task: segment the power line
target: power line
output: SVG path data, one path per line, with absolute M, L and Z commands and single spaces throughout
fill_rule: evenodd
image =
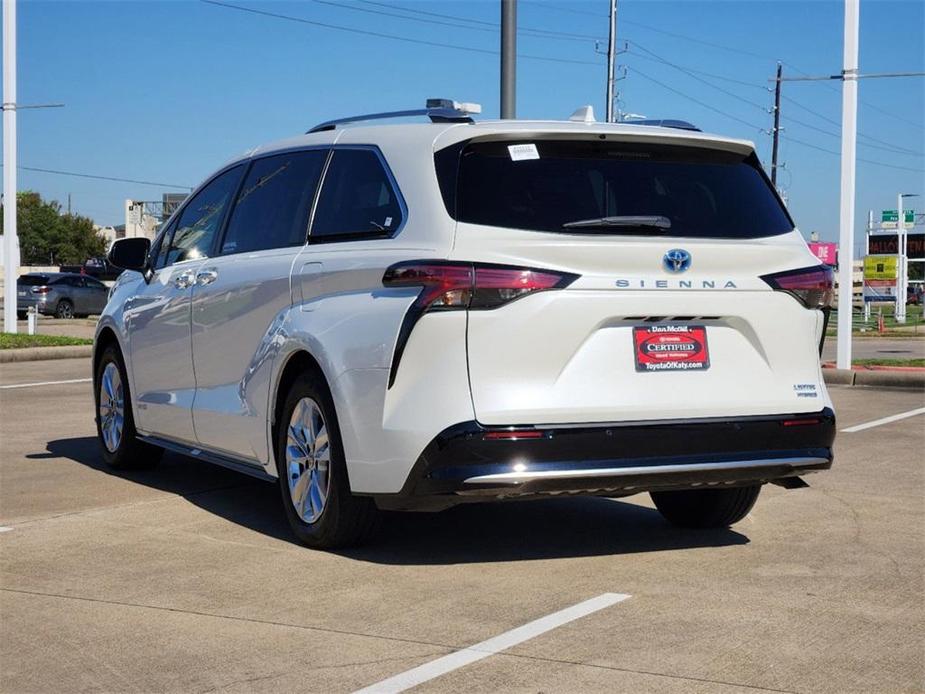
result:
M 647 80 L 656 84 L 705 108 L 730 119 L 755 129 L 760 132 L 764 132 L 764 128 L 755 124 L 728 113 L 717 108 L 708 103 L 691 96 L 652 77 L 641 71 L 637 68 L 633 68 L 633 72 Z
M 666 59 L 637 42 L 631 41 L 630 43 L 649 55 L 644 57 L 636 53 L 636 56 L 656 61 L 674 68 L 696 80 L 742 102 L 753 106 L 763 111 L 768 112 L 764 106 L 718 86 L 696 75 L 701 74 L 707 75 L 714 79 L 730 79 L 723 76 L 707 73 L 676 64 Z M 894 154 L 902 154 L 908 156 L 925 156 L 925 154 L 893 145 L 888 142 L 864 135 L 866 139 L 881 143 L 880 145 L 863 142 L 857 143 L 861 146 L 888 152 Z M 840 134 L 819 127 L 793 117 L 787 116 L 788 121 L 829 136 L 839 138 Z M 819 115 L 791 99 L 783 97 L 807 111 Z M 838 122 L 822 117 L 833 124 L 840 126 Z M 743 82 L 742 84 L 753 86 L 749 83 Z
M 407 8 L 373 0 L 356 0 L 358 3 L 416 15 L 421 15 L 474 24 L 485 27 L 485 31 L 497 32 L 500 26 L 499 22 L 494 22 L 435 12 L 416 8 Z M 582 34 L 529 27 L 518 24 L 518 32 L 533 33 L 548 37 L 587 41 L 603 41 L 603 37 L 586 34 Z M 410 19 L 414 18 L 390 13 L 382 13 L 392 16 Z M 344 5 L 345 8 L 351 8 L 351 6 Z M 459 26 L 457 23 L 449 26 Z M 476 28 L 474 27 L 460 27 L 464 28 Z
M 896 165 L 857 157 L 857 161 L 863 162 L 869 164 L 882 167 L 919 173 L 925 172 L 925 168 L 915 168 Z M 787 141 L 835 156 L 841 157 L 841 153 L 833 150 L 828 149 L 790 137 L 782 141 Z
M 166 183 L 126 178 L 65 171 L 34 167 L 20 165 L 17 168 L 21 170 L 50 174 L 82 178 L 147 185 L 158 187 L 171 188 L 179 188 L 192 189 L 192 186 L 187 185 Z
M 351 33 L 393 40 L 402 42 L 490 55 L 499 55 L 498 51 L 494 50 L 439 42 L 349 27 L 292 16 L 228 3 L 217 0 L 199 0 L 203 3 L 268 17 L 279 19 Z M 549 62 L 571 64 L 600 66 L 600 62 L 524 54 L 517 54 L 521 58 Z
M 634 68 L 634 73 L 676 94 L 725 117 L 763 132 L 763 128 L 724 111 L 664 83 Z M 922 173 L 925 169 L 919 169 L 891 164 L 857 157 L 857 161 L 886 168 Z M 794 138 L 789 137 L 782 140 L 840 157 L 840 153 Z

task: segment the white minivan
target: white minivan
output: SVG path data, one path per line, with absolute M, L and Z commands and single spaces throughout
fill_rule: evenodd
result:
M 380 509 L 438 510 L 458 503 L 575 494 L 624 496 L 647 491 L 667 520 L 681 526 L 712 527 L 734 524 L 750 511 L 764 482 L 801 487 L 803 474 L 831 467 L 835 420 L 818 360 L 832 295 L 833 273 L 813 257 L 761 167 L 751 143 L 702 133 L 684 122 L 602 124 L 583 117 L 565 122 L 475 121 L 455 102 L 435 102 L 417 113 L 431 122 L 386 124 L 380 113 L 324 123 L 302 136 L 255 148 L 218 169 L 173 214 L 152 243 L 140 237 L 115 242 L 110 261 L 128 270 L 118 278 L 98 327 L 93 360 L 97 421 L 103 456 L 115 468 L 151 465 L 165 448 L 279 483 L 288 520 L 299 540 L 316 547 L 345 546 L 371 535 Z

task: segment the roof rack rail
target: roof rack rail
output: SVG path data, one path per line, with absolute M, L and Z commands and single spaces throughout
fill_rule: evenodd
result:
M 700 128 L 686 121 L 673 119 L 643 119 L 639 120 L 626 120 L 620 122 L 630 125 L 638 125 L 662 127 L 701 132 Z
M 306 134 L 332 130 L 341 125 L 357 122 L 419 116 L 428 116 L 432 122 L 445 122 L 468 123 L 474 122 L 470 114 L 481 113 L 481 105 L 472 103 L 461 103 L 446 99 L 427 99 L 426 108 L 358 115 L 326 121 L 311 128 Z

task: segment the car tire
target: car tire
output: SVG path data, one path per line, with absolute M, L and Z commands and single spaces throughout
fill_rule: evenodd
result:
M 276 456 L 280 490 L 286 517 L 296 537 L 305 545 L 320 549 L 332 549 L 359 544 L 371 537 L 379 527 L 380 514 L 372 498 L 355 496 L 351 492 L 337 418 L 330 392 L 322 376 L 315 371 L 300 375 L 291 386 L 280 412 L 277 427 Z
M 55 317 L 59 319 L 69 319 L 74 317 L 74 307 L 72 301 L 65 299 L 63 299 L 58 302 L 55 312 Z
M 758 485 L 717 489 L 700 489 L 676 491 L 651 492 L 650 495 L 657 509 L 668 521 L 677 526 L 689 528 L 718 528 L 727 527 L 740 521 L 749 513 L 758 497 L 762 487 Z
M 136 432 L 131 405 L 131 400 L 124 362 L 117 346 L 110 345 L 105 348 L 97 366 L 94 382 L 97 433 L 104 461 L 112 468 L 121 470 L 151 468 L 159 462 L 164 450 L 140 440 Z
M 28 316 L 27 312 L 23 311 L 18 311 L 17 314 L 17 319 L 20 320 L 25 320 Z

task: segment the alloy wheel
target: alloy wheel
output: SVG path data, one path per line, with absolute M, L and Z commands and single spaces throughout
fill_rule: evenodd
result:
M 123 385 L 118 367 L 115 363 L 109 361 L 104 370 L 100 382 L 99 405 L 99 413 L 100 429 L 104 444 L 110 453 L 114 453 L 119 447 L 123 434 L 125 409 Z
M 331 470 L 330 441 L 324 417 L 318 404 L 312 398 L 302 398 L 295 406 L 287 429 L 286 456 L 287 479 L 291 502 L 301 520 L 310 524 L 316 522 L 324 511 L 330 491 Z

